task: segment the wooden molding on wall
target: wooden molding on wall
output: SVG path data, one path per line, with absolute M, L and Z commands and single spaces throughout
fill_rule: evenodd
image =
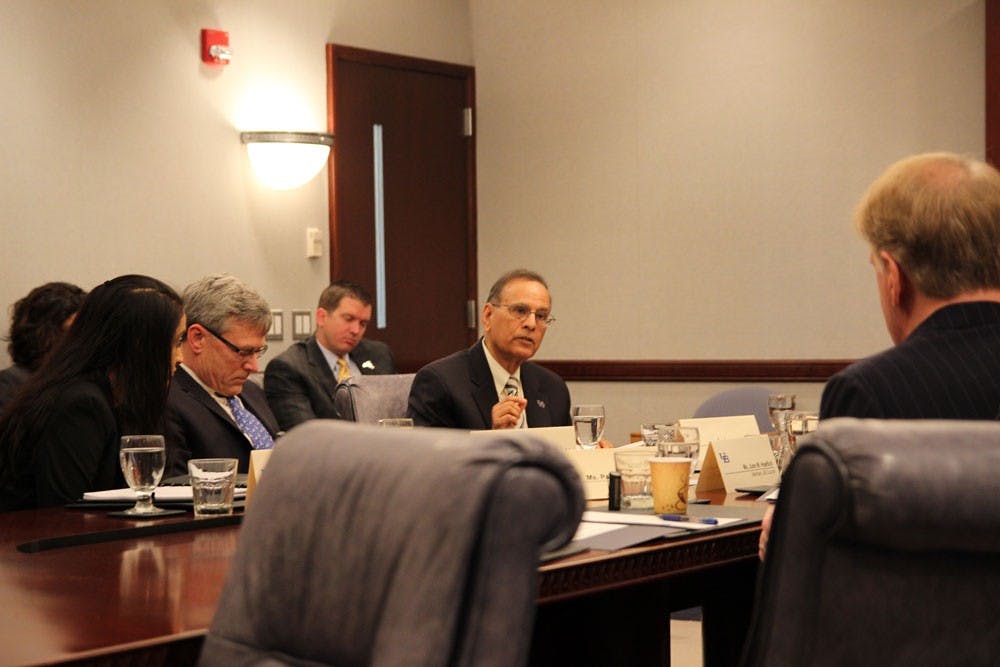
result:
M 985 159 L 995 166 L 1000 165 L 1000 4 L 992 0 L 988 0 L 985 5 Z
M 558 374 L 567 381 L 698 382 L 824 382 L 831 376 L 850 364 L 853 360 L 580 360 L 538 360 L 539 364 Z

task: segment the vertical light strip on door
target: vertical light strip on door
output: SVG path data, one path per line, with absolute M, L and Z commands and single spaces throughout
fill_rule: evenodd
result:
M 381 124 L 373 124 L 374 203 L 375 245 L 376 328 L 381 329 L 386 328 L 386 291 L 385 268 L 384 200 L 383 157 L 382 130 Z

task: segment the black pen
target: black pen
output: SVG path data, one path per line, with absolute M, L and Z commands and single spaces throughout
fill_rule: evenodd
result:
M 712 525 L 718 525 L 718 520 L 714 518 L 710 518 L 692 517 L 687 515 L 673 514 L 661 514 L 657 515 L 662 519 L 669 521 L 702 523 Z

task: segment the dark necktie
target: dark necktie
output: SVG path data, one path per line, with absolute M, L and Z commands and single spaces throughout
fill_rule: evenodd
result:
M 261 421 L 252 413 L 244 407 L 242 403 L 236 396 L 225 398 L 237 424 L 250 441 L 254 449 L 269 449 L 273 447 L 274 443 L 273 439 Z

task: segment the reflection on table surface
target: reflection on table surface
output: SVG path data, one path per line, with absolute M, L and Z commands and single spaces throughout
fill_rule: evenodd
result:
M 210 623 L 239 534 L 239 525 L 204 528 L 26 553 L 19 552 L 16 546 L 37 539 L 153 525 L 153 522 L 109 518 L 103 510 L 50 509 L 0 513 L 0 663 L 0 667 L 95 656 L 142 649 L 144 664 L 181 664 L 198 650 L 200 639 Z M 740 528 L 647 544 L 614 552 L 586 551 L 540 565 L 539 604 L 544 606 L 588 599 L 603 591 L 632 588 L 666 580 L 676 588 L 693 570 L 704 571 L 738 562 L 754 565 L 759 526 L 743 524 Z M 698 494 L 729 508 L 745 507 L 747 512 L 763 514 L 766 503 L 755 503 L 753 497 L 716 494 Z M 190 514 L 158 520 L 154 525 L 192 522 Z M 158 659 L 148 659 L 149 651 L 161 651 Z M 596 501 L 592 508 L 606 508 L 606 501 Z

